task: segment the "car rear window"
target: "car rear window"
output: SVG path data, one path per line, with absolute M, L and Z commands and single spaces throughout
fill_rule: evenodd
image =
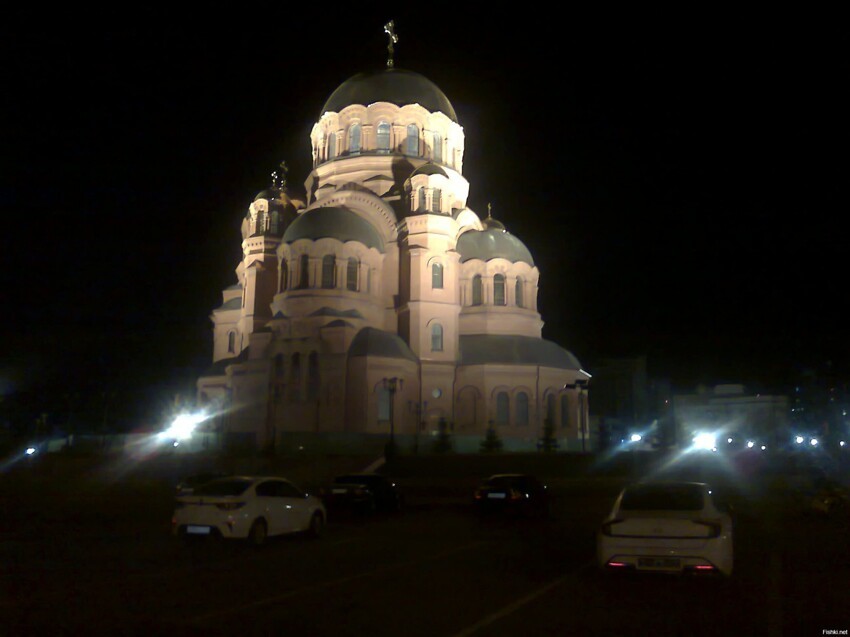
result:
M 378 476 L 347 475 L 349 476 L 339 476 L 334 479 L 334 482 L 338 484 L 362 484 L 367 485 L 379 483 L 382 479 Z
M 522 487 L 526 485 L 527 480 L 521 477 L 513 476 L 501 476 L 499 477 L 492 477 L 486 481 L 486 485 L 491 487 L 500 488 Z
M 249 488 L 253 481 L 245 479 L 220 479 L 205 484 L 195 489 L 195 495 L 210 496 L 235 496 L 240 495 Z
M 661 510 L 684 511 L 695 511 L 703 509 L 703 488 L 698 485 L 639 485 L 626 489 L 621 502 L 620 508 L 626 510 Z

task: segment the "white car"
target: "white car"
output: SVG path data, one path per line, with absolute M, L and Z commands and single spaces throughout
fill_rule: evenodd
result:
M 618 497 L 611 512 L 597 532 L 597 559 L 600 567 L 608 571 L 615 571 L 719 573 L 728 576 L 733 572 L 733 535 L 732 520 L 728 512 L 715 504 L 710 486 L 699 482 L 643 482 L 626 487 Z
M 176 507 L 172 521 L 173 534 L 181 537 L 206 536 L 246 539 L 256 546 L 265 543 L 267 537 L 291 533 L 306 532 L 313 536 L 320 535 L 326 520 L 326 512 L 321 500 L 306 493 L 291 482 L 283 478 L 234 476 L 215 480 L 196 488 L 193 494 L 176 497 Z

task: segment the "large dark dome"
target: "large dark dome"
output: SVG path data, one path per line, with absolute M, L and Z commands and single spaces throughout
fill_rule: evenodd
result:
M 375 72 L 358 74 L 347 80 L 334 91 L 325 104 L 320 116 L 327 112 L 338 112 L 348 106 L 355 104 L 369 105 L 376 102 L 387 102 L 402 106 L 417 103 L 430 112 L 441 112 L 457 123 L 457 116 L 446 95 L 432 82 L 420 74 L 400 69 L 387 69 Z
M 309 239 L 314 241 L 323 238 L 334 238 L 344 243 L 348 241 L 356 241 L 364 245 L 368 248 L 376 248 L 381 254 L 385 251 L 383 241 L 375 228 L 367 221 L 349 209 L 342 207 L 320 207 L 301 213 L 288 227 L 283 236 L 283 242 L 291 243 L 300 239 Z

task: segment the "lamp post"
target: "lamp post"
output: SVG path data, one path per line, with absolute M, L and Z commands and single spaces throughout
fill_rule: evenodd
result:
M 415 426 L 414 447 L 414 454 L 418 453 L 419 447 L 419 437 L 422 426 L 424 424 L 423 419 L 424 415 L 427 411 L 427 407 L 428 401 L 424 401 L 420 403 L 415 403 L 412 401 L 408 401 L 409 411 L 415 414 L 416 418 Z
M 582 454 L 586 452 L 586 435 L 587 431 L 586 412 L 585 406 L 586 402 L 587 380 L 578 380 L 573 384 L 566 383 L 562 389 L 572 389 L 577 390 L 579 411 L 578 433 L 581 439 Z
M 586 381 L 577 381 L 576 385 L 579 393 L 580 419 L 580 432 L 582 448 L 582 453 L 586 453 L 587 424 L 586 401 L 586 395 L 587 385 Z
M 394 400 L 396 391 L 403 389 L 403 379 L 395 377 L 390 378 L 383 378 L 382 381 L 383 388 L 389 392 L 389 410 L 390 432 L 390 437 L 385 450 L 385 458 L 388 460 L 395 455 L 394 420 Z

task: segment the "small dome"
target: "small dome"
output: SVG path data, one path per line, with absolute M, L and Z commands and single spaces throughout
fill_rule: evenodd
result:
M 290 243 L 302 239 L 316 240 L 323 238 L 335 238 L 342 242 L 356 241 L 370 248 L 374 248 L 383 253 L 384 249 L 383 241 L 375 228 L 367 221 L 349 209 L 342 207 L 322 207 L 306 211 L 295 218 L 286 230 L 283 236 L 283 242 Z
M 539 338 L 519 335 L 504 335 L 477 334 L 473 335 L 459 335 L 460 365 L 506 364 L 519 365 L 532 365 L 559 369 L 580 370 L 582 365 L 572 353 L 553 342 Z
M 487 261 L 497 258 L 505 258 L 513 263 L 522 262 L 534 266 L 534 261 L 527 247 L 517 238 L 506 231 L 501 223 L 488 217 L 483 231 L 472 230 L 468 231 L 461 235 L 457 242 L 457 250 L 461 256 L 460 261 L 464 262 L 475 259 Z
M 447 97 L 435 84 L 420 74 L 400 69 L 393 68 L 375 72 L 358 74 L 343 82 L 331 95 L 325 104 L 320 116 L 327 112 L 339 112 L 346 107 L 355 104 L 368 105 L 378 102 L 387 102 L 402 106 L 413 104 L 418 104 L 430 112 L 441 112 L 457 123 L 457 116 Z
M 303 208 L 303 203 L 298 199 L 293 199 L 290 195 L 288 189 L 284 188 L 271 187 L 263 190 L 256 195 L 253 200 L 255 202 L 261 199 L 267 200 L 272 207 L 277 206 L 281 206 L 285 207 L 290 206 L 295 209 Z
M 264 190 L 260 192 L 255 196 L 253 201 L 256 201 L 260 199 L 270 200 L 268 201 L 276 200 L 280 198 L 282 193 L 279 189 L 275 188 L 270 188 Z
M 396 334 L 370 327 L 365 327 L 357 333 L 349 348 L 348 358 L 363 356 L 376 356 L 389 358 L 406 359 L 418 363 L 417 357 L 405 342 Z
M 443 168 L 436 164 L 428 162 L 415 169 L 410 176 L 410 179 L 417 175 L 431 176 L 436 175 L 442 176 L 448 178 L 447 174 Z

